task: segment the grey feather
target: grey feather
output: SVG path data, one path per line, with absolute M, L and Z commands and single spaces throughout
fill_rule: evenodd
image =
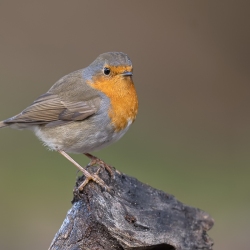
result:
M 78 70 L 62 78 L 52 86 L 52 88 L 46 93 L 37 98 L 33 103 L 19 114 L 4 121 L 5 126 L 15 124 L 19 124 L 23 127 L 27 126 L 40 125 L 44 124 L 49 127 L 59 126 L 74 121 L 79 121 L 83 120 L 97 112 L 99 110 L 101 98 L 97 90 L 95 90 L 85 83 L 82 77 L 82 70 Z
M 2 120 L 0 123 L 0 128 L 2 128 L 7 126 L 9 125 L 5 124 Z

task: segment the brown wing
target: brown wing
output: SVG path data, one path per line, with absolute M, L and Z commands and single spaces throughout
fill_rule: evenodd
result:
M 99 96 L 93 96 L 91 100 L 74 102 L 62 101 L 58 96 L 58 95 L 47 93 L 41 96 L 28 107 L 19 114 L 15 116 L 4 121 L 4 123 L 10 125 L 14 123 L 21 123 L 28 126 L 33 125 L 46 124 L 47 127 L 52 127 L 61 125 L 68 122 L 77 121 L 83 120 L 92 115 L 98 110 Z

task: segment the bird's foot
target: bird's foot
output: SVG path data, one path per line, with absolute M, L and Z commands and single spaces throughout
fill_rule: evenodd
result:
M 109 191 L 109 188 L 104 182 L 98 175 L 101 169 L 100 167 L 96 172 L 96 173 L 88 175 L 90 176 L 85 176 L 85 180 L 82 182 L 78 188 L 79 191 L 82 191 L 83 189 L 90 180 L 94 181 L 95 182 L 105 189 L 105 190 Z
M 92 166 L 96 165 L 99 166 L 104 169 L 108 171 L 111 177 L 113 177 L 114 173 L 113 170 L 114 172 L 113 168 L 100 159 L 88 153 L 85 153 L 86 156 L 91 159 L 90 164 L 89 162 L 88 166 Z
M 96 173 L 92 174 L 91 174 L 86 170 L 79 165 L 76 161 L 71 158 L 68 154 L 61 150 L 58 150 L 58 152 L 71 162 L 84 174 L 85 178 L 85 179 L 82 184 L 78 187 L 79 191 L 82 191 L 83 189 L 90 180 L 94 181 L 106 190 L 110 190 L 110 189 L 105 183 L 98 175 L 100 171 L 101 168 L 98 169 Z

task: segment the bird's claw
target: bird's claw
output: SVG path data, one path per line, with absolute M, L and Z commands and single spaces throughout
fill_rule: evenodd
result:
M 99 166 L 104 169 L 108 171 L 111 177 L 115 176 L 114 175 L 112 167 L 110 166 L 100 159 L 90 154 L 86 153 L 85 155 L 92 160 L 90 162 L 87 166 L 95 166 L 95 165 Z
M 108 191 L 110 189 L 98 175 L 100 172 L 101 168 L 100 168 L 96 171 L 97 172 L 85 178 L 85 180 L 80 185 L 78 188 L 79 191 L 82 191 L 83 189 L 91 179 L 93 181 L 95 182 L 101 186 L 103 188 Z

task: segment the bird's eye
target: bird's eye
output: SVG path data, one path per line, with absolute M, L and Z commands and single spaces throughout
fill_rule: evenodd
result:
M 110 69 L 106 67 L 103 69 L 103 71 L 105 75 L 109 75 L 110 73 Z

